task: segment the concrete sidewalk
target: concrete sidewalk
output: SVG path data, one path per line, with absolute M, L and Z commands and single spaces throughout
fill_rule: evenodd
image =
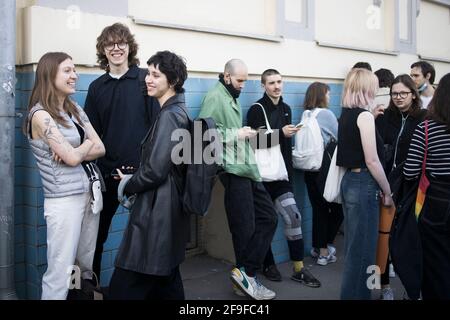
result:
M 282 282 L 274 282 L 267 280 L 262 274 L 258 276 L 263 284 L 277 293 L 277 300 L 339 300 L 340 293 L 341 279 L 344 261 L 343 260 L 343 235 L 338 235 L 336 240 L 337 254 L 338 262 L 323 266 L 317 265 L 313 259 L 306 252 L 305 265 L 322 284 L 321 288 L 310 288 L 303 285 L 290 279 L 292 272 L 292 265 L 290 262 L 279 264 L 278 267 L 283 277 Z M 230 273 L 232 266 L 230 263 L 214 259 L 206 255 L 201 255 L 189 258 L 181 265 L 181 270 L 185 291 L 186 299 L 191 300 L 247 300 L 247 298 L 238 296 L 233 292 L 230 277 Z M 399 277 L 391 278 L 391 286 L 394 291 L 395 299 L 402 299 L 404 290 L 398 278 Z M 374 290 L 372 295 L 373 299 L 378 299 L 380 295 L 380 290 Z

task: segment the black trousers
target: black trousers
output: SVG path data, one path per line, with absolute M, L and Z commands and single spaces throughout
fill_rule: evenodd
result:
M 287 240 L 288 248 L 291 261 L 303 261 L 304 259 L 304 243 L 303 239 L 300 239 L 296 240 Z M 264 260 L 263 267 L 265 268 L 272 265 L 275 265 L 275 262 L 272 249 L 271 250 L 271 246 L 269 246 L 269 249 L 266 255 Z
M 327 244 L 332 244 L 344 219 L 342 205 L 335 203 L 330 203 L 326 201 L 320 191 L 317 182 L 317 178 L 320 172 L 305 172 L 304 177 L 309 197 L 313 212 L 313 235 L 312 240 L 314 248 L 327 248 Z
M 430 179 L 431 184 L 427 191 L 424 206 L 422 210 L 418 225 L 422 244 L 423 256 L 423 269 L 422 298 L 425 300 L 435 299 L 444 300 L 450 300 L 450 182 L 443 182 Z
M 163 276 L 149 275 L 126 270 L 120 268 L 116 268 L 111 279 L 109 290 L 108 300 L 185 300 L 184 289 L 178 266 L 173 271 L 171 275 L 167 276 Z
M 105 243 L 108 237 L 110 225 L 111 225 L 112 219 L 117 210 L 119 203 L 117 197 L 117 188 L 120 181 L 115 180 L 111 177 L 105 178 L 106 192 L 102 193 L 103 197 L 103 209 L 100 215 L 99 227 L 94 257 L 93 264 L 93 270 L 100 280 L 101 264 L 102 256 L 104 243 Z
M 261 266 L 271 243 L 277 224 L 277 215 L 274 209 L 273 204 L 269 195 L 261 182 L 255 182 L 248 178 L 238 176 L 233 174 L 225 173 L 219 177 L 225 189 L 225 195 L 224 199 L 230 232 L 231 231 L 237 267 L 244 267 L 246 272 L 250 276 L 254 276 L 256 272 Z

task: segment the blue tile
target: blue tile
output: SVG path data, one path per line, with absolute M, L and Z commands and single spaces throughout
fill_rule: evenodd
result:
M 35 74 L 34 72 L 29 72 L 25 73 L 20 73 L 20 82 L 21 80 L 20 86 L 20 90 L 23 91 L 31 91 L 33 87 L 34 84 Z
M 21 205 L 15 205 L 14 212 L 14 221 L 15 225 L 22 225 L 24 222 L 23 206 Z M 15 194 L 15 198 L 19 197 L 17 196 L 19 195 Z
M 39 212 L 37 207 L 32 207 L 25 205 L 23 210 L 24 216 L 24 223 L 31 226 L 35 226 L 37 225 L 38 217 L 38 212 Z
M 26 280 L 26 271 L 25 264 L 23 263 L 17 264 L 16 262 L 14 269 L 15 282 L 25 282 Z
M 42 180 L 40 176 L 39 170 L 36 168 L 23 168 L 21 171 L 23 172 L 24 178 L 24 185 L 30 187 L 37 188 L 41 188 L 42 186 Z
M 112 220 L 111 229 L 112 232 L 121 231 L 125 230 L 126 227 L 128 222 L 129 215 L 123 214 L 116 214 L 113 218 Z
M 24 226 L 22 225 L 18 225 L 16 224 L 14 228 L 14 243 L 17 244 L 23 244 L 25 241 L 24 230 Z
M 183 87 L 185 88 L 186 92 L 203 92 L 205 93 L 215 86 L 219 78 L 215 79 L 193 78 L 188 78 Z
M 290 261 L 290 258 L 288 253 L 283 253 L 285 254 L 278 255 L 274 255 L 274 259 L 276 264 L 280 263 L 284 263 Z
M 47 243 L 47 227 L 45 226 L 39 226 L 38 229 L 38 244 L 39 246 L 46 245 Z
M 25 260 L 27 264 L 34 265 L 38 265 L 38 248 L 35 246 L 25 245 Z
M 46 221 L 44 215 L 44 210 L 43 206 L 39 206 L 41 207 L 38 207 L 37 224 L 40 227 L 46 227 Z
M 37 227 L 35 226 L 31 226 L 25 225 L 24 227 L 25 243 L 26 245 L 33 246 L 37 246 Z
M 36 265 L 27 263 L 26 266 L 26 280 L 28 283 L 32 283 L 37 285 L 40 281 L 41 282 L 40 276 Z
M 38 266 L 48 265 L 47 264 L 47 246 L 40 246 L 37 248 L 38 252 Z
M 110 280 L 114 271 L 114 269 L 112 268 L 110 269 L 101 271 L 101 278 L 100 283 L 101 287 L 105 287 L 109 286 Z
M 118 251 L 119 250 L 112 250 L 111 253 L 111 261 L 113 268 L 115 263 L 115 262 Z
M 104 246 L 104 251 L 106 251 L 116 249 L 118 248 L 121 242 L 123 236 L 123 232 L 113 232 L 115 233 L 110 233 L 106 242 Z
M 102 254 L 101 266 L 101 270 L 105 270 L 110 269 L 112 268 L 111 255 L 111 251 L 107 251 Z
M 79 77 L 77 81 L 76 90 L 79 91 L 88 91 L 89 86 L 91 83 L 92 82 L 102 75 L 103 74 L 79 74 Z
M 205 94 L 203 93 L 187 93 L 185 94 L 186 100 L 186 102 L 188 109 L 196 108 L 200 108 Z
M 32 153 L 30 149 L 22 149 L 22 157 L 24 165 L 24 167 L 37 169 L 37 163 L 36 159 Z
M 25 261 L 25 245 L 23 244 L 15 244 L 14 249 L 14 257 L 15 263 L 24 263 Z
M 87 91 L 77 91 L 73 96 L 72 94 L 72 99 L 78 103 L 78 104 L 84 108 L 87 95 Z
M 341 95 L 343 91 L 343 84 L 329 83 L 328 85 L 330 88 L 330 94 L 332 95 L 336 94 L 337 95 Z
M 41 285 L 39 285 L 32 283 L 27 282 L 26 287 L 27 285 L 27 299 L 32 300 L 40 300 L 41 298 L 42 290 Z
M 19 300 L 23 300 L 27 299 L 26 284 L 26 282 L 17 282 L 16 280 L 15 284 L 17 296 Z

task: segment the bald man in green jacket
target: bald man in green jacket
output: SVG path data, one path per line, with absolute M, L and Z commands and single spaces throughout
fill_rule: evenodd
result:
M 231 273 L 231 278 L 236 294 L 244 294 L 255 300 L 267 300 L 274 299 L 276 295 L 273 291 L 264 287 L 256 277 L 256 271 L 261 267 L 266 253 L 271 243 L 277 224 L 277 216 L 270 197 L 262 184 L 249 139 L 256 136 L 258 132 L 248 127 L 242 127 L 243 120 L 241 107 L 238 98 L 248 78 L 248 69 L 244 62 L 238 59 L 233 59 L 226 63 L 224 73 L 219 76 L 219 81 L 207 94 L 203 100 L 199 117 L 204 118 L 209 117 L 213 118 L 222 137 L 223 148 L 222 163 L 225 173 L 219 177 L 225 189 L 225 207 L 233 243 L 236 260 L 236 266 Z

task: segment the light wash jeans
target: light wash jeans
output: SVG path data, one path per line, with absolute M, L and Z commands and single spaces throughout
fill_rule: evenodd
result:
M 90 208 L 91 194 L 89 193 L 75 195 L 58 198 L 46 198 L 44 201 L 44 214 L 47 226 L 47 260 L 48 266 L 42 280 L 42 300 L 65 300 L 67 297 L 72 269 L 74 265 L 78 265 L 81 271 L 81 277 L 85 279 L 92 279 L 92 266 L 96 243 L 100 214 L 94 215 Z
M 375 265 L 379 222 L 379 197 L 378 199 L 379 186 L 368 171 L 363 171 L 358 173 L 349 171 L 344 174 L 341 186 L 341 193 L 343 198 L 345 253 L 345 260 L 341 292 L 341 299 L 346 300 L 371 300 L 371 292 L 368 287 L 367 282 L 369 278 L 374 273 L 367 273 L 367 268 L 372 265 Z

